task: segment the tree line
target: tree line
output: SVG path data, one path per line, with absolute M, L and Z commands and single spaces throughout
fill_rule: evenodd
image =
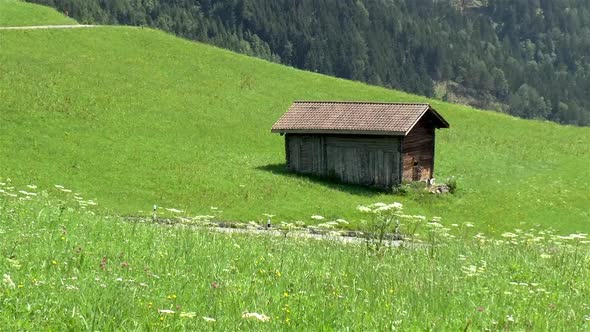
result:
M 204 42 L 291 66 L 335 76 L 470 104 L 478 107 L 495 109 L 525 118 L 537 118 L 575 125 L 590 125 L 590 25 L 590 1 L 584 0 L 29 0 L 38 3 L 52 6 L 84 23 L 119 24 L 155 27 L 186 38 Z

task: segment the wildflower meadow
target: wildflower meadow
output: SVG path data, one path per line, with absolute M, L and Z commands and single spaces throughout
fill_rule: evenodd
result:
M 524 120 L 387 89 L 306 72 L 175 37 L 154 29 L 104 25 L 95 29 L 1 30 L 0 35 L 0 97 L 2 105 L 0 139 L 0 331 L 497 331 L 590 331 L 590 269 L 588 169 L 590 130 L 533 120 Z M 453 195 L 434 195 L 409 188 L 385 192 L 292 174 L 285 171 L 284 138 L 270 133 L 271 125 L 295 99 L 428 102 L 449 120 L 453 128 L 437 133 L 436 177 L 453 185 Z M 49 8 L 12 0 L 0 0 L 0 26 L 75 24 L 73 20 Z
M 200 222 L 167 224 L 125 221 L 119 217 L 98 212 L 100 204 L 60 185 L 41 189 L 33 185 L 19 187 L 5 179 L 0 182 L 0 326 L 7 330 L 220 330 L 337 330 L 568 331 L 584 331 L 590 329 L 590 246 L 587 235 L 580 233 L 559 235 L 548 229 L 516 229 L 493 238 L 479 232 L 476 224 L 455 224 L 430 216 L 413 216 L 399 203 L 380 203 L 356 207 L 367 217 L 360 222 L 369 235 L 357 241 L 343 241 L 335 235 L 318 238 L 267 235 L 263 232 L 221 233 Z M 342 221 L 323 220 L 333 234 Z M 389 238 L 397 233 L 397 240 Z

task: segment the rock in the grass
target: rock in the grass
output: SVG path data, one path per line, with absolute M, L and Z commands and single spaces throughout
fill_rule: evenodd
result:
M 440 193 L 449 193 L 450 191 L 450 187 L 447 185 L 446 184 L 439 186 L 439 189 L 438 189 Z
M 444 184 L 440 185 L 438 185 L 431 187 L 430 192 L 434 193 L 435 194 L 440 194 L 449 193 L 450 191 L 450 189 L 448 185 Z

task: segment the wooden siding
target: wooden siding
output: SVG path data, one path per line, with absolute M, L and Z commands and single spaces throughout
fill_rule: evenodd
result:
M 287 166 L 289 170 L 307 174 L 325 175 L 325 152 L 324 137 L 316 135 L 291 135 L 286 135 L 287 157 Z
M 396 137 L 337 135 L 305 135 L 287 134 L 286 138 L 287 162 L 288 169 L 301 173 L 337 178 L 343 182 L 389 188 L 401 182 L 401 137 Z
M 432 178 L 434 170 L 435 129 L 430 122 L 433 120 L 428 117 L 423 117 L 404 139 L 402 144 L 403 150 L 403 181 L 422 181 Z

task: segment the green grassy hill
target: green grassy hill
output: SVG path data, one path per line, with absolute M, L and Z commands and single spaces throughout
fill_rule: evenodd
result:
M 17 0 L 0 0 L 0 27 L 5 26 L 19 26 L 42 25 L 65 25 L 76 24 L 76 21 L 50 8 Z
M 225 220 L 261 220 L 264 212 L 276 215 L 275 220 L 299 220 L 310 222 L 311 215 L 357 220 L 363 217 L 354 210 L 357 205 L 381 201 L 402 201 L 410 211 L 443 217 L 445 223 L 472 222 L 488 232 L 542 224 L 564 232 L 582 231 L 590 229 L 589 194 L 590 128 L 565 127 L 550 123 L 521 120 L 503 115 L 435 101 L 429 101 L 451 124 L 451 129 L 438 131 L 437 142 L 436 179 L 457 177 L 459 192 L 452 196 L 419 198 L 395 196 L 351 186 L 339 185 L 283 173 L 284 153 L 283 138 L 270 133 L 270 125 L 297 99 L 404 101 L 426 101 L 421 97 L 301 71 L 180 39 L 155 30 L 124 27 L 106 27 L 94 29 L 28 31 L 0 31 L 0 177 L 9 177 L 22 185 L 33 183 L 45 186 L 60 184 L 96 199 L 102 207 L 119 214 L 148 214 L 152 205 L 185 210 L 188 215 L 211 214 L 211 206 L 219 207 L 218 215 Z

